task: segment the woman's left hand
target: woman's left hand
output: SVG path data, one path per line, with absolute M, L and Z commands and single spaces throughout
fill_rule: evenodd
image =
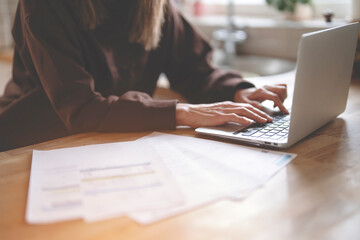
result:
M 269 100 L 273 102 L 275 107 L 277 106 L 283 112 L 287 114 L 290 112 L 284 107 L 283 103 L 287 96 L 287 89 L 286 84 L 277 84 L 275 85 L 266 85 L 260 88 L 253 88 L 243 89 L 236 91 L 234 98 L 234 102 L 244 103 L 248 103 L 259 109 L 262 109 L 262 101 Z

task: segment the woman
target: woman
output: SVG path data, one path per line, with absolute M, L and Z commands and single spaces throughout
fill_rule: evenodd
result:
M 193 27 L 178 12 L 170 0 L 20 0 L 13 29 L 15 48 L 12 80 L 8 83 L 4 95 L 0 100 L 0 145 L 3 150 L 14 148 L 85 131 L 114 132 L 174 129 L 178 125 L 187 125 L 193 127 L 219 125 L 230 121 L 248 125 L 253 120 L 259 122 L 271 121 L 271 117 L 261 111 L 261 102 L 267 99 L 272 100 L 283 112 L 287 112 L 282 103 L 286 97 L 286 85 L 277 85 L 256 89 L 253 85 L 244 81 L 239 74 L 215 69 L 211 64 L 211 47 Z M 151 99 L 157 80 L 161 72 L 166 74 L 171 84 L 172 89 L 182 94 L 191 104 L 178 103 L 177 100 L 159 101 Z

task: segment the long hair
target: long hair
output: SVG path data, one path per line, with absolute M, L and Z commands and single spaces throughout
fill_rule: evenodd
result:
M 137 43 L 143 46 L 145 50 L 152 50 L 157 48 L 161 39 L 162 33 L 161 29 L 164 21 L 166 8 L 168 0 L 127 0 L 130 1 L 137 1 L 135 8 L 130 10 L 129 17 L 129 21 L 131 22 L 130 29 L 128 33 L 128 42 Z M 105 0 L 76 0 L 76 7 L 80 15 L 80 20 L 84 29 L 94 30 L 105 19 L 107 14 L 102 2 Z M 122 1 L 124 0 L 117 0 Z
M 78 0 L 74 1 L 77 12 L 79 15 L 80 21 L 83 28 L 83 29 L 88 30 L 94 30 L 104 19 L 106 15 L 106 11 L 102 3 L 102 0 Z

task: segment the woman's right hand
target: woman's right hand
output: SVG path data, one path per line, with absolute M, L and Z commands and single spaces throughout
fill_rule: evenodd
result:
M 229 122 L 233 122 L 238 123 L 244 125 L 248 125 L 252 123 L 252 120 L 261 123 L 271 122 L 273 120 L 269 115 L 247 103 L 237 103 L 229 101 L 224 102 L 215 103 L 207 104 L 189 104 L 181 103 L 177 104 L 176 109 L 176 125 L 189 126 L 193 128 L 215 126 L 224 124 Z

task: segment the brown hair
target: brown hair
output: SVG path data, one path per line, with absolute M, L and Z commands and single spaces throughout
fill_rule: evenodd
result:
M 101 0 L 76 0 L 75 3 L 76 10 L 79 12 L 80 20 L 81 24 L 84 29 L 89 30 L 87 29 L 93 30 L 103 21 L 106 15 L 106 12 Z
M 161 28 L 164 22 L 165 12 L 168 0 L 137 0 L 136 7 L 129 15 L 132 23 L 128 35 L 128 41 L 141 44 L 145 50 L 150 50 L 154 49 L 158 46 L 161 39 Z M 103 5 L 102 0 L 76 0 L 76 6 L 80 14 L 80 20 L 84 29 L 94 30 L 106 17 L 106 10 Z M 136 0 L 127 0 L 131 2 Z

